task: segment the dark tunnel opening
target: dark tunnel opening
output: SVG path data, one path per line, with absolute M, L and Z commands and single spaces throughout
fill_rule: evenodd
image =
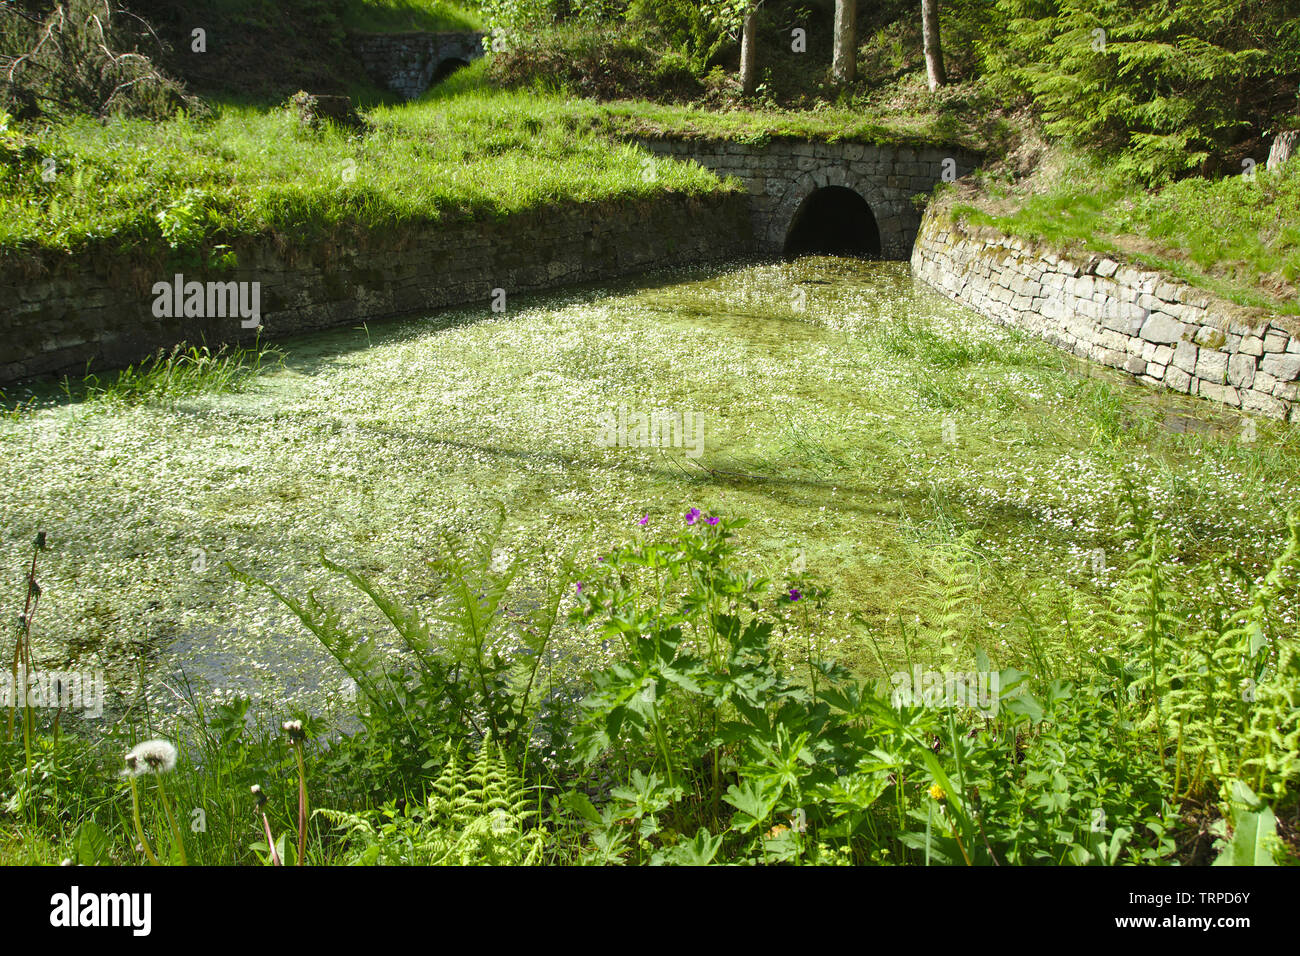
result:
M 814 191 L 798 207 L 788 229 L 783 252 L 788 257 L 807 255 L 837 255 L 867 258 L 880 258 L 881 244 L 878 226 L 867 202 L 856 191 L 840 186 L 827 186 Z
M 458 58 L 450 57 L 438 63 L 430 84 L 435 84 L 444 80 L 455 72 L 469 65 L 468 61 Z

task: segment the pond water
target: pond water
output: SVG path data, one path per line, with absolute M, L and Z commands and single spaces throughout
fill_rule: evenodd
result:
M 736 264 L 542 296 L 508 297 L 506 313 L 481 306 L 286 341 L 287 361 L 245 390 L 168 404 L 127 407 L 67 402 L 0 423 L 0 602 L 20 611 L 30 542 L 38 529 L 50 538 L 37 575 L 44 591 L 36 625 L 37 658 L 47 667 L 104 667 L 116 691 L 172 706 L 188 681 L 206 701 L 243 692 L 281 706 L 337 700 L 345 676 L 302 626 L 268 596 L 232 581 L 222 562 L 259 574 L 301 598 L 310 588 L 343 606 L 349 625 L 383 639 L 380 621 L 319 564 L 318 553 L 363 570 L 418 604 L 441 531 L 469 534 L 489 525 L 498 501 L 507 511 L 506 548 L 529 559 L 524 595 L 568 552 L 585 565 L 619 541 L 681 527 L 689 508 L 751 519 L 741 538 L 741 561 L 779 583 L 801 567 L 833 590 L 809 621 L 824 651 L 867 673 L 901 659 L 899 620 L 919 634 L 940 634 L 946 576 L 966 560 L 979 578 L 967 615 L 980 643 L 1009 663 L 1023 654 L 1011 623 L 1024 594 L 1055 593 L 1076 608 L 1103 594 L 1123 553 L 1124 488 L 1136 488 L 1188 566 L 1229 554 L 1256 571 L 1279 544 L 1285 503 L 1297 499 L 1294 430 L 1262 421 L 1243 442 L 1237 418 L 1203 403 L 1133 385 L 959 308 L 913 281 L 905 264 L 811 257 L 792 262 Z M 668 447 L 643 447 L 619 428 L 610 447 L 605 424 L 659 410 L 703 429 Z M 597 652 L 583 635 L 571 635 L 568 659 L 579 666 Z

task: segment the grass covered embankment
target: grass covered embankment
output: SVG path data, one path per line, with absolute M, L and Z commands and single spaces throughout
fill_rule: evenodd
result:
M 1168 273 L 1237 303 L 1292 314 L 1300 313 L 1296 284 L 1300 276 L 1300 164 L 1285 163 L 1279 171 L 1266 171 L 1261 164 L 1251 174 L 1215 179 L 1190 177 L 1150 190 L 1108 164 L 1058 156 L 1044 164 L 1036 174 L 1014 185 L 985 176 L 976 187 L 955 190 L 951 198 L 953 214 L 975 224 L 993 226 L 1007 234 L 1072 248 L 1100 252 Z
M 351 33 L 396 33 L 482 30 L 484 24 L 473 0 L 468 5 L 442 0 L 128 0 L 126 7 L 149 22 L 163 46 L 146 50 L 167 72 L 183 81 L 191 92 L 206 97 L 240 96 L 263 99 L 283 98 L 302 88 L 315 93 L 369 94 L 370 83 L 351 45 Z M 200 53 L 193 50 L 192 29 L 205 29 L 205 49 Z
M 482 30 L 485 24 L 479 11 L 447 0 L 355 0 L 343 7 L 341 19 L 347 29 L 364 32 L 455 31 Z
M 618 101 L 600 105 L 591 112 L 598 125 L 618 133 L 651 137 L 679 137 L 689 139 L 717 139 L 756 143 L 777 138 L 856 142 L 884 146 L 955 146 L 980 151 L 990 148 L 989 140 L 972 129 L 933 113 L 864 115 L 845 109 L 830 108 L 814 112 L 774 108 L 715 112 L 687 105 Z
M 548 26 L 513 38 L 508 48 L 492 56 L 486 78 L 499 88 L 564 89 L 590 103 L 581 108 L 604 128 L 621 135 L 721 139 L 758 143 L 775 137 L 860 142 L 883 146 L 950 145 L 980 152 L 1001 153 L 1013 131 L 1002 109 L 987 88 L 975 82 L 960 83 L 932 95 L 912 77 L 832 98 L 800 56 L 780 47 L 770 51 L 778 75 L 795 74 L 810 90 L 820 88 L 822 96 L 743 96 L 733 75 L 717 68 L 705 71 L 679 52 L 607 25 Z
M 692 67 L 638 38 L 623 40 L 605 27 L 557 28 L 519 36 L 508 48 L 442 82 L 416 103 L 399 103 L 366 82 L 347 46 L 348 32 L 479 26 L 478 14 L 445 4 L 392 0 L 343 7 L 332 0 L 301 0 L 284 14 L 304 21 L 306 47 L 281 36 L 269 48 L 265 40 L 277 21 L 272 8 L 255 0 L 226 0 L 209 11 L 207 51 L 187 53 L 187 6 L 153 10 L 163 45 L 159 62 L 199 95 L 185 114 L 126 119 L 92 97 L 90 116 L 60 111 L 52 101 L 39 101 L 49 116 L 12 119 L 0 137 L 0 256 L 96 251 L 209 251 L 243 236 L 272 233 L 297 244 L 339 226 L 386 230 L 412 223 L 502 216 L 559 202 L 592 202 L 669 193 L 699 194 L 728 188 L 704 169 L 651 158 L 621 141 L 631 136 L 686 136 L 759 142 L 772 137 L 848 140 L 899 146 L 946 143 L 978 150 L 995 145 L 1002 130 L 977 92 L 963 87 L 931 102 L 865 109 L 856 101 L 801 110 L 768 98 L 714 103 L 708 96 L 669 102 L 674 79 L 683 73 L 689 92 L 704 88 Z M 303 130 L 281 105 L 298 84 L 313 94 L 348 90 L 368 121 L 361 129 Z
M 561 96 L 480 88 L 473 66 L 418 103 L 372 109 L 364 135 L 325 125 L 319 132 L 305 131 L 286 109 L 219 104 L 210 118 L 179 117 L 161 122 L 118 120 L 106 125 L 87 119 L 7 135 L 8 162 L 0 189 L 0 256 L 42 251 L 77 252 L 92 247 L 116 249 L 207 247 L 247 235 L 273 231 L 304 242 L 315 232 L 347 225 L 386 230 L 408 223 L 502 216 L 559 202 L 591 202 L 664 193 L 702 194 L 726 188 L 713 174 L 692 165 L 657 160 L 655 176 L 645 176 L 646 153 L 629 146 L 617 146 L 579 120 L 586 112 Z M 42 176 L 44 158 L 53 159 L 56 174 L 48 183 Z
M 71 119 L 52 125 L 12 127 L 0 137 L 7 158 L 0 181 L 0 256 L 88 251 L 207 251 L 241 237 L 270 232 L 300 243 L 336 228 L 393 229 L 406 224 L 500 217 L 558 203 L 582 203 L 665 194 L 698 195 L 734 188 L 700 166 L 652 157 L 622 139 L 632 136 L 728 139 L 753 143 L 783 137 L 910 146 L 942 142 L 980 150 L 990 143 L 968 127 L 928 114 L 865 117 L 834 109 L 812 112 L 761 108 L 716 113 L 682 104 L 575 99 L 562 89 L 500 88 L 485 81 L 489 65 L 482 61 L 458 73 L 415 103 L 375 105 L 365 113 L 366 127 L 356 131 L 325 124 L 318 130 L 305 130 L 289 109 L 262 104 L 217 101 L 208 116 L 178 116 L 164 121 Z

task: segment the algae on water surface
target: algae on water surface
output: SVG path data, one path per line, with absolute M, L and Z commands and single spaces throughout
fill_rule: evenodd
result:
M 1093 375 L 1057 350 L 985 321 L 913 283 L 904 264 L 812 258 L 792 262 L 731 266 L 509 301 L 504 315 L 483 307 L 288 341 L 284 366 L 264 372 L 250 390 L 135 406 L 67 403 L 9 417 L 0 424 L 0 592 L 9 606 L 22 595 L 26 549 L 37 529 L 49 532 L 35 649 L 45 665 L 104 666 L 113 689 L 130 698 L 143 671 L 151 700 L 167 706 L 182 671 L 207 695 L 253 694 L 281 706 L 336 698 L 345 677 L 305 630 L 268 596 L 233 582 L 221 563 L 227 560 L 302 596 L 311 588 L 341 604 L 353 625 L 382 640 L 386 628 L 319 564 L 317 552 L 370 573 L 410 602 L 428 600 L 427 568 L 444 531 L 465 535 L 490 525 L 495 501 L 508 510 L 506 547 L 528 559 L 515 601 L 523 601 L 565 553 L 588 565 L 619 540 L 680 525 L 688 508 L 751 518 L 740 540 L 742 561 L 779 582 L 801 566 L 833 589 L 827 604 L 809 618 L 824 652 L 869 673 L 902 660 L 901 633 L 937 643 L 954 574 L 968 577 L 961 651 L 983 645 L 1005 664 L 1021 663 L 1026 650 L 1005 636 L 1026 595 L 1056 595 L 1073 613 L 1091 614 L 1124 550 L 1125 487 L 1135 489 L 1188 565 L 1227 555 L 1255 571 L 1284 531 L 1282 507 L 1298 493 L 1294 429 L 1262 421 L 1243 442 L 1237 421 L 1192 400 Z M 699 414 L 704 449 L 601 446 L 602 414 Z M 603 654 L 599 643 L 572 633 L 553 666 L 573 671 Z M 1219 416 L 1217 432 L 1161 427 L 1168 418 Z M 855 611 L 874 628 L 870 636 L 849 618 Z

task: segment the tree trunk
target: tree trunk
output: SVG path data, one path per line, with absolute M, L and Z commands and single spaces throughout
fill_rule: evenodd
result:
M 756 21 L 757 3 L 750 5 L 746 11 L 743 21 L 741 43 L 740 74 L 742 90 L 745 95 L 752 95 L 756 88 Z
M 839 83 L 852 82 L 856 76 L 856 12 L 857 0 L 836 0 L 834 20 L 834 32 L 832 74 L 835 81 Z
M 1300 137 L 1300 131 L 1294 130 L 1280 132 L 1273 141 L 1268 158 L 1266 167 L 1269 171 L 1276 172 L 1291 156 Z
M 924 53 L 926 61 L 929 90 L 934 91 L 947 82 L 944 69 L 939 27 L 939 0 L 921 0 L 924 43 Z

